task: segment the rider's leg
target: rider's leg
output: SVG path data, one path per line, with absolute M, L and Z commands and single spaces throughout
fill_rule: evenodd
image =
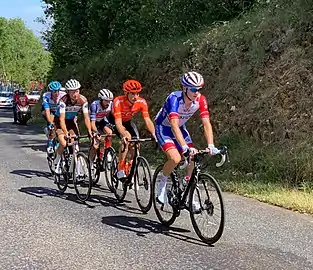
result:
M 105 140 L 104 144 L 105 148 L 107 148 L 111 147 L 112 141 L 112 137 L 110 136 L 106 137 L 105 136 Z M 110 135 L 112 135 L 113 132 L 111 128 L 107 126 L 105 126 L 103 130 L 105 134 Z
M 188 147 L 192 148 L 194 147 L 189 133 L 186 128 L 186 127 L 183 126 L 181 129 L 182 134 L 186 143 L 187 143 Z M 185 178 L 188 182 L 190 178 L 193 170 L 194 168 L 194 163 L 192 160 L 187 167 L 186 170 L 186 176 Z
M 119 157 L 118 170 L 117 177 L 120 178 L 126 177 L 125 170 L 125 162 L 128 152 L 129 143 L 127 141 L 124 146 L 123 140 L 122 142 L 121 140 L 121 145 L 119 151 Z M 122 148 L 124 147 L 124 152 L 122 152 Z
M 56 129 L 54 125 L 53 127 L 48 130 L 48 135 L 47 148 L 47 152 L 49 153 L 53 153 L 53 140 L 56 136 Z M 54 115 L 49 116 L 51 117 L 52 121 L 54 120 Z
M 121 140 L 121 146 L 119 150 L 119 157 L 118 172 L 117 177 L 120 178 L 126 177 L 125 170 L 125 166 L 128 153 L 129 149 L 129 144 L 127 141 L 123 147 L 123 143 L 124 144 Z M 127 131 L 127 138 L 130 139 L 133 137 L 139 137 L 139 134 L 137 129 L 135 125 L 130 121 L 128 122 L 123 123 L 123 125 Z M 125 147 L 124 152 L 122 152 L 122 148 Z
M 59 129 L 56 131 L 59 142 L 59 145 L 56 151 L 56 157 L 54 161 L 55 168 L 55 172 L 58 174 L 62 173 L 61 172 L 60 165 L 61 157 L 64 151 L 65 146 L 66 148 L 66 143 L 65 136 L 62 130 L 60 129 Z

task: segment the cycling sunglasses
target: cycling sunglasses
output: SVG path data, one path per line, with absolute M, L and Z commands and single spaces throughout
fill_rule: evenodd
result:
M 198 92 L 203 88 L 201 87 L 197 87 L 199 88 L 193 87 L 187 87 L 187 89 L 194 93 Z

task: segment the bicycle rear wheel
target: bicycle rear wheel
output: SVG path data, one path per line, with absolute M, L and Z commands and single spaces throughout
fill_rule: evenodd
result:
M 135 195 L 137 202 L 139 207 L 143 213 L 147 213 L 151 208 L 152 204 L 152 199 L 151 182 L 152 184 L 150 167 L 148 162 L 144 157 L 138 156 L 137 160 L 134 183 Z
M 176 207 L 175 208 L 172 202 L 174 185 L 173 186 L 172 176 L 167 180 L 166 189 L 166 197 L 165 202 L 161 202 L 158 198 L 158 191 L 159 185 L 161 178 L 161 174 L 163 169 L 163 165 L 159 165 L 155 171 L 153 176 L 152 185 L 152 199 L 155 211 L 158 218 L 161 223 L 166 226 L 169 226 L 173 224 L 175 220 L 178 215 L 178 211 Z
M 103 164 L 105 177 L 107 185 L 110 191 L 114 193 L 115 189 L 112 184 L 111 173 L 111 168 L 113 164 L 114 166 L 114 158 L 116 158 L 116 156 L 114 148 L 110 147 L 108 148 L 106 148 L 103 157 Z
M 189 200 L 190 216 L 192 223 L 194 229 L 199 238 L 204 242 L 208 244 L 213 244 L 219 240 L 223 233 L 224 228 L 225 216 L 223 199 L 221 190 L 217 182 L 211 175 L 207 174 L 201 173 L 198 178 L 198 182 L 193 182 L 190 189 Z
M 74 162 L 73 167 L 73 182 L 76 193 L 77 196 L 80 201 L 84 201 L 88 200 L 89 197 L 91 192 L 92 186 L 92 181 L 91 170 L 89 161 L 87 157 L 84 153 L 80 152 L 78 152 L 75 159 L 73 158 L 72 162 Z

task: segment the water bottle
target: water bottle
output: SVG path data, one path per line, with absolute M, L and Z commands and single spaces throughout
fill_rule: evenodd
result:
M 190 176 L 185 176 L 183 180 L 183 186 L 184 188 L 187 187 L 188 184 L 190 180 Z

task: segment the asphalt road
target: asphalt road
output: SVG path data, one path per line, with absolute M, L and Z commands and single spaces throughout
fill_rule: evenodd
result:
M 235 195 L 224 193 L 227 213 L 224 235 L 214 246 L 204 245 L 194 232 L 187 213 L 178 218 L 170 230 L 163 228 L 158 222 L 153 209 L 147 215 L 141 214 L 138 210 L 133 193 L 128 193 L 125 204 L 117 204 L 113 195 L 106 188 L 105 184 L 93 191 L 91 201 L 85 204 L 78 202 L 73 189 L 68 189 L 66 194 L 60 195 L 49 173 L 44 154 L 45 137 L 42 130 L 31 126 L 12 125 L 11 110 L 0 109 L 0 116 L 0 269 L 144 269 L 313 269 L 313 217 L 296 213 Z

